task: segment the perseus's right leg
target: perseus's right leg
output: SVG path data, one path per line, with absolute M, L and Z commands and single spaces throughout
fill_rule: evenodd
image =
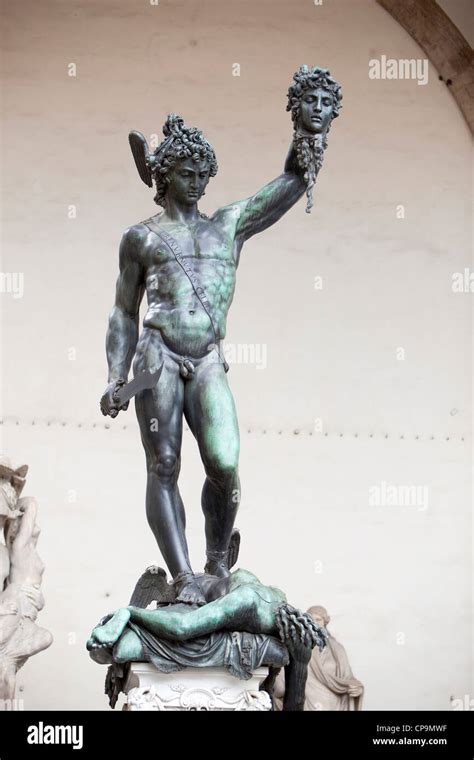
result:
M 136 395 L 135 406 L 146 457 L 147 473 L 146 508 L 148 521 L 167 566 L 174 580 L 179 575 L 183 580 L 176 585 L 180 601 L 204 604 L 205 599 L 199 586 L 193 578 L 185 534 L 185 513 L 178 487 L 182 436 L 183 400 L 184 395 L 183 382 L 179 374 L 179 369 L 175 362 L 162 353 L 156 360 L 164 359 L 163 369 L 158 383 L 154 389 L 143 391 Z M 133 368 L 140 370 L 140 366 Z

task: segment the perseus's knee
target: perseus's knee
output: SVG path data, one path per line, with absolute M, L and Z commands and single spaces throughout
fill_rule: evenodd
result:
M 238 478 L 238 452 L 234 453 L 231 451 L 220 453 L 208 458 L 205 463 L 205 469 L 207 477 L 214 482 L 222 487 L 233 486 Z
M 180 468 L 180 458 L 176 453 L 169 451 L 160 453 L 147 461 L 147 466 L 148 472 L 156 475 L 160 479 L 168 480 L 177 478 Z

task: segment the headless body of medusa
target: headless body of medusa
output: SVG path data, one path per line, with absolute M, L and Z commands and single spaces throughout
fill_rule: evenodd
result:
M 208 579 L 206 591 L 208 603 L 200 607 L 182 609 L 183 605 L 171 605 L 150 609 L 144 609 L 134 606 L 123 608 L 108 616 L 93 630 L 87 646 L 94 658 L 100 663 L 121 662 L 144 659 L 142 644 L 134 630 L 125 629 L 129 621 L 139 625 L 159 638 L 176 642 L 184 641 L 222 631 L 241 631 L 279 636 L 278 620 L 280 607 L 286 608 L 286 597 L 279 589 L 262 585 L 255 575 L 245 570 L 238 570 L 225 579 L 217 580 Z
M 239 433 L 234 403 L 220 355 L 212 347 L 225 337 L 227 315 L 233 297 L 237 267 L 242 246 L 248 238 L 272 225 L 304 194 L 306 186 L 292 144 L 282 174 L 250 198 L 221 208 L 210 218 L 199 213 L 197 204 L 209 180 L 211 163 L 208 158 L 187 158 L 177 161 L 168 173 L 163 213 L 153 218 L 180 246 L 182 254 L 205 290 L 213 311 L 217 335 L 189 280 L 164 242 L 144 224 L 136 224 L 124 233 L 120 248 L 120 272 L 117 284 L 115 305 L 110 316 L 106 343 L 110 382 L 101 401 L 102 413 L 117 416 L 118 407 L 113 395 L 117 381 L 126 380 L 134 354 L 133 372 L 158 368 L 164 360 L 161 377 L 155 389 L 140 392 L 136 397 L 136 408 L 147 465 L 147 518 L 178 591 L 178 601 L 203 604 L 205 599 L 191 568 L 185 534 L 185 514 L 178 486 L 183 423 L 183 414 L 197 441 L 206 476 L 201 499 L 205 522 L 207 557 L 205 572 L 220 577 L 228 575 L 227 552 L 240 497 L 240 486 L 238 473 Z M 146 289 L 148 302 L 142 335 L 138 341 L 139 305 Z M 183 359 L 191 361 L 195 372 L 186 379 L 183 375 Z

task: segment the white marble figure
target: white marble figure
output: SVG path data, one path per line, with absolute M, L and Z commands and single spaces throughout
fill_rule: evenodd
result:
M 362 702 L 364 687 L 362 683 L 353 676 L 345 648 L 328 632 L 327 644 L 322 651 L 315 647 L 308 665 L 308 675 L 305 692 L 304 711 L 357 711 L 362 709 Z M 273 697 L 276 710 L 281 710 L 285 690 L 284 669 L 277 676 L 275 684 Z M 330 617 L 324 607 L 314 606 L 307 610 L 317 625 L 326 627 L 330 621 Z
M 31 497 L 20 498 L 28 468 L 25 464 L 14 471 L 8 458 L 0 457 L 0 529 L 6 543 L 0 542 L 0 700 L 11 701 L 15 696 L 16 674 L 29 657 L 49 647 L 53 641 L 51 633 L 35 624 L 38 612 L 44 607 L 44 599 L 40 587 L 44 566 L 36 550 L 36 545 L 40 530 L 36 522 L 37 502 Z

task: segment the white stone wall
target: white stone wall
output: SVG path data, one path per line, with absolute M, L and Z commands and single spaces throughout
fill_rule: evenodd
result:
M 297 2 L 126 4 L 103 0 L 70 4 L 28 1 L 8 7 L 5 106 L 3 272 L 24 274 L 22 298 L 2 292 L 2 448 L 16 462 L 31 465 L 26 492 L 39 499 L 46 606 L 39 621 L 55 635 L 54 646 L 29 662 L 17 677 L 26 708 L 107 709 L 102 687 L 105 669 L 89 661 L 84 644 L 91 628 L 105 612 L 127 603 L 137 577 L 148 564 L 162 562 L 144 518 L 145 463 L 133 409 L 106 423 L 97 406 L 107 376 L 104 345 L 107 316 L 113 302 L 118 243 L 123 229 L 153 213 L 152 193 L 138 179 L 126 139 L 130 128 L 158 135 L 167 112 L 176 111 L 203 130 L 216 149 L 220 167 L 203 200 L 204 212 L 251 194 L 280 172 L 292 134 L 285 96 L 293 71 L 303 62 L 329 67 L 344 89 L 344 108 L 333 126 L 311 216 L 304 213 L 303 200 L 274 227 L 249 241 L 243 251 L 228 329 L 228 344 L 265 347 L 264 367 L 233 363 L 229 375 L 238 408 L 242 437 L 241 469 L 243 500 L 237 523 L 242 532 L 241 565 L 257 573 L 263 581 L 283 587 L 294 605 L 324 604 L 332 616 L 331 630 L 348 650 L 355 674 L 366 685 L 366 709 L 443 709 L 472 690 L 470 679 L 471 584 L 470 441 L 472 294 L 452 291 L 452 274 L 469 268 L 470 133 L 449 92 L 431 67 L 426 87 L 412 80 L 369 80 L 368 60 L 382 56 L 413 59 L 424 55 L 404 31 L 373 0 L 324 0 L 323 6 Z M 196 569 L 202 569 L 204 540 L 199 497 L 203 474 L 192 435 L 186 432 L 180 485 L 187 510 L 189 544 Z M 411 506 L 372 504 L 375 486 L 418 486 L 419 502 Z M 232 63 L 241 63 L 241 77 L 232 77 Z M 67 76 L 67 64 L 76 63 L 77 77 Z M 68 219 L 68 206 L 76 205 L 77 219 Z M 401 203 L 406 218 L 396 218 Z

